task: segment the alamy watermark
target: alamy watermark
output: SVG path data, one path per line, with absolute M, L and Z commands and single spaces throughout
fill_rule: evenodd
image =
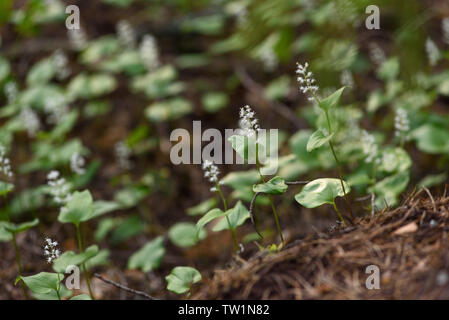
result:
M 215 164 L 258 164 L 265 165 L 264 173 L 268 175 L 276 174 L 278 167 L 278 129 L 259 129 L 255 135 L 249 136 L 242 133 L 242 129 L 224 129 L 224 137 L 221 131 L 215 128 L 209 128 L 203 131 L 201 121 L 193 121 L 192 126 L 192 135 L 187 129 L 179 128 L 172 131 L 170 137 L 170 142 L 175 142 L 170 151 L 170 158 L 172 163 L 176 165 L 183 164 L 200 164 L 207 160 L 211 161 Z M 205 146 L 202 142 L 208 142 Z
M 369 265 L 368 267 L 367 265 L 365 272 L 366 274 L 370 274 L 367 278 L 365 284 L 366 288 L 370 290 L 376 289 L 380 289 L 380 268 L 376 265 Z

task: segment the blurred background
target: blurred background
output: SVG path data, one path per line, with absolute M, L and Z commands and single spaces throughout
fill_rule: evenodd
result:
M 377 193 L 377 208 L 396 204 L 417 186 L 425 185 L 438 195 L 448 181 L 449 151 L 449 19 L 449 2 L 444 0 L 253 0 L 89 0 L 1 0 L 0 7 L 0 142 L 8 149 L 14 173 L 14 193 L 8 198 L 10 215 L 19 222 L 39 216 L 40 226 L 20 236 L 25 273 L 31 274 L 48 268 L 41 257 L 40 242 L 43 234 L 57 238 L 65 251 L 77 247 L 72 228 L 57 222 L 58 211 L 47 197 L 46 176 L 50 170 L 58 169 L 76 189 L 89 189 L 94 198 L 120 203 L 119 209 L 85 226 L 86 242 L 99 244 L 104 251 L 94 266 L 125 284 L 165 297 L 174 297 L 165 290 L 164 276 L 176 265 L 193 265 L 206 277 L 226 265 L 232 251 L 232 238 L 227 232 L 213 233 L 192 245 L 166 241 L 166 254 L 160 267 L 148 272 L 127 268 L 128 258 L 151 239 L 167 233 L 177 223 L 193 223 L 217 203 L 199 165 L 173 165 L 170 160 L 170 133 L 178 127 L 192 131 L 192 120 L 202 120 L 202 128 L 238 128 L 239 107 L 249 104 L 255 111 L 262 127 L 280 129 L 280 176 L 289 180 L 308 180 L 338 174 L 328 152 L 306 153 L 307 138 L 320 121 L 316 108 L 300 91 L 296 79 L 296 63 L 308 62 L 320 87 L 319 93 L 323 98 L 345 84 L 343 108 L 335 116 L 343 132 L 337 139 L 348 180 L 354 188 L 352 195 L 357 216 L 370 213 L 369 201 L 355 201 L 371 192 Z M 385 184 L 371 186 L 366 179 L 363 148 L 358 141 L 361 129 L 372 132 L 382 149 L 398 146 L 394 133 L 395 112 L 399 107 L 407 110 L 410 122 L 410 134 L 403 148 L 407 153 L 393 169 L 385 169 L 377 178 Z M 335 227 L 335 215 L 331 208 L 305 209 L 293 200 L 296 189 L 287 191 L 290 196 L 275 199 L 285 237 L 292 240 L 311 232 Z M 251 187 L 259 178 L 251 165 L 218 165 L 225 184 L 223 191 L 232 203 L 241 199 L 247 208 L 253 195 Z M 13 284 L 17 273 L 10 243 L 0 242 L 0 299 L 20 298 L 20 290 Z M 267 199 L 260 197 L 257 208 L 265 245 L 277 241 Z M 253 241 L 258 239 L 249 220 L 239 230 L 240 241 L 245 245 L 244 256 L 259 250 Z M 65 26 L 67 5 L 79 6 L 81 30 L 68 31 Z M 370 14 L 365 11 L 370 4 L 380 8 L 380 29 L 368 30 L 365 23 Z M 127 298 L 125 294 L 96 282 L 97 296 L 101 298 Z M 85 157 L 85 172 L 77 175 L 70 171 L 70 160 L 74 152 Z M 405 162 L 406 176 L 398 167 Z M 338 203 L 347 215 L 345 203 Z

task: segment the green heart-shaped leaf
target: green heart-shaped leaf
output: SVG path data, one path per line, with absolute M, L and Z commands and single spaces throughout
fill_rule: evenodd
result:
M 408 171 L 404 171 L 391 176 L 387 177 L 382 180 L 378 182 L 371 188 L 367 191 L 376 193 L 376 205 L 380 208 L 384 207 L 386 203 L 389 205 L 394 205 L 398 203 L 398 197 L 406 188 L 408 184 L 410 177 Z
M 331 140 L 334 135 L 334 133 L 327 135 L 325 133 L 322 129 L 319 129 L 313 133 L 309 138 L 309 139 L 307 143 L 307 151 L 310 152 L 320 147 L 325 144 L 330 140 Z
M 131 256 L 128 261 L 128 269 L 140 269 L 144 272 L 149 272 L 159 267 L 165 254 L 165 249 L 163 245 L 164 239 L 162 236 L 160 236 L 146 244 L 140 249 Z
M 449 135 L 449 130 L 430 124 L 425 124 L 420 127 L 412 132 L 412 137 L 416 140 L 418 149 L 424 152 L 432 154 L 449 153 L 449 139 L 447 138 Z
M 322 205 L 323 204 L 330 204 L 334 203 L 334 199 L 339 196 L 344 196 L 344 192 L 339 179 L 329 178 L 323 178 L 312 181 L 305 185 L 301 192 L 295 196 L 295 200 L 299 203 L 305 207 L 310 208 L 314 208 Z M 350 192 L 350 186 L 345 182 L 343 182 L 347 194 Z
M 214 220 L 220 217 L 224 216 L 225 213 L 220 209 L 219 208 L 215 208 L 206 213 L 197 223 L 196 225 L 199 230 L 203 228 L 205 225 Z
M 4 227 L 5 230 L 11 233 L 15 233 L 16 234 L 27 230 L 39 224 L 39 219 L 35 219 L 29 222 L 25 222 L 20 224 L 16 224 L 9 222 L 4 223 L 3 227 Z
M 60 213 L 58 217 L 58 221 L 62 223 L 73 223 L 78 226 L 80 222 L 89 220 L 94 217 L 94 209 L 92 196 L 88 190 L 81 192 L 74 192 L 70 200 L 64 208 L 62 208 Z
M 276 194 L 276 195 L 285 193 L 288 187 L 285 183 L 285 180 L 278 176 L 276 176 L 265 183 L 259 184 L 253 186 L 253 191 L 257 193 L 258 192 L 270 194 Z
M 68 266 L 75 265 L 79 265 L 85 262 L 91 258 L 98 254 L 99 250 L 97 245 L 92 245 L 86 249 L 83 253 L 77 254 L 72 251 L 68 251 L 63 254 L 54 261 L 53 266 L 53 270 L 59 273 L 65 273 Z
M 180 247 L 190 247 L 195 245 L 199 241 L 205 238 L 207 234 L 204 229 L 200 229 L 199 233 L 195 224 L 182 222 L 178 223 L 171 227 L 168 233 L 170 240 L 176 245 Z
M 22 280 L 30 290 L 34 293 L 43 294 L 50 293 L 52 290 L 57 291 L 59 286 L 59 281 L 63 279 L 63 276 L 59 275 L 56 273 L 41 272 L 41 273 L 34 275 L 26 277 L 20 276 L 16 279 L 15 283 L 16 285 L 18 281 Z
M 190 267 L 178 266 L 171 270 L 170 275 L 166 276 L 167 285 L 167 289 L 178 294 L 182 294 L 190 290 L 191 286 L 195 283 L 201 281 L 202 277 L 198 270 Z
M 238 201 L 234 208 L 230 209 L 224 213 L 228 216 L 229 222 L 233 229 L 234 229 L 243 224 L 250 216 L 249 212 L 245 206 L 243 205 L 241 201 Z M 229 229 L 229 226 L 226 218 L 224 217 L 214 226 L 213 231 L 216 232 Z
M 322 109 L 326 111 L 334 107 L 338 104 L 340 98 L 345 88 L 346 87 L 343 87 L 339 89 L 326 98 L 320 101 L 319 106 Z

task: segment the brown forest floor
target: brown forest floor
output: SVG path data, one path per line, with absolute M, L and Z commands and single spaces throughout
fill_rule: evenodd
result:
M 423 191 L 407 198 L 401 206 L 393 210 L 385 210 L 372 217 L 357 218 L 356 223 L 352 226 L 323 233 L 319 232 L 287 245 L 285 249 L 278 253 L 270 253 L 261 251 L 248 260 L 237 259 L 229 269 L 215 272 L 213 279 L 206 280 L 203 285 L 191 298 L 196 299 L 449 299 L 449 244 L 448 240 L 449 224 L 449 197 L 444 196 L 435 200 Z M 380 270 L 380 290 L 368 290 L 365 285 L 366 279 L 371 275 L 364 273 L 368 265 L 377 265 Z

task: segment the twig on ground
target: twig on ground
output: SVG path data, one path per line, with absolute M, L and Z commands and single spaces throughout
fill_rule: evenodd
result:
M 160 300 L 144 292 L 133 289 L 132 289 L 114 281 L 103 278 L 100 274 L 96 273 L 95 272 L 94 276 L 102 281 L 118 288 L 122 290 L 126 291 L 130 293 L 144 297 L 147 299 L 152 300 Z
M 423 186 L 423 188 L 428 195 L 432 202 L 433 208 L 434 208 L 434 212 L 437 212 L 437 209 L 435 201 L 433 197 L 428 188 L 427 188 Z

